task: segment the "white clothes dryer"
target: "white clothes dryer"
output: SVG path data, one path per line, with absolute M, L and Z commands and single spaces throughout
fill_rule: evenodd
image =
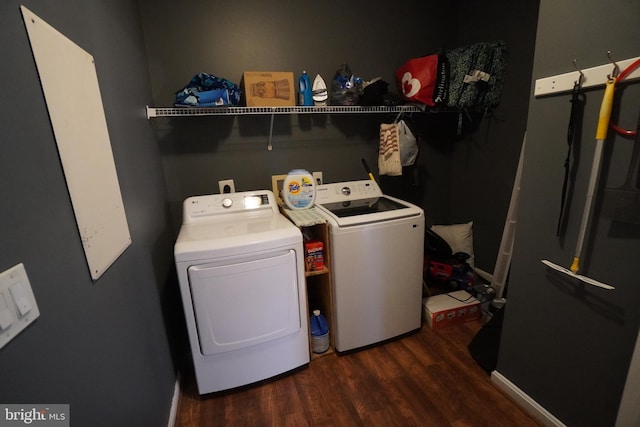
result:
M 422 209 L 408 202 L 383 194 L 376 182 L 371 180 L 324 184 L 317 187 L 315 204 L 328 221 L 331 241 L 335 347 L 338 352 L 357 349 L 408 333 L 421 327 L 422 297 L 423 248 L 425 219 Z
M 309 363 L 308 312 L 304 268 L 303 240 L 300 230 L 280 213 L 273 192 L 267 190 L 189 197 L 183 202 L 183 222 L 174 249 L 174 254 L 199 394 L 203 394 L 225 390 L 249 384 L 284 373 Z

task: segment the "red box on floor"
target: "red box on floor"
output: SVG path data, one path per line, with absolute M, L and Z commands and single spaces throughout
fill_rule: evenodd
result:
M 460 290 L 446 294 L 436 295 L 430 297 L 423 301 L 424 313 L 429 325 L 433 329 L 439 329 L 480 318 L 481 313 L 479 301 L 464 290 Z

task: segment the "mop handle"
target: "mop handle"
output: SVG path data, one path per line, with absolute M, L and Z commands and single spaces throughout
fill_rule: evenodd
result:
M 615 77 L 609 77 L 605 85 L 605 91 L 601 105 L 596 133 L 596 139 L 606 139 L 609 126 L 612 109 L 616 79 Z
M 589 227 L 593 205 L 593 198 L 598 181 L 604 142 L 606 138 L 612 109 L 616 77 L 609 77 L 606 83 L 604 94 L 600 109 L 597 129 L 596 132 L 596 144 L 585 204 L 583 215 L 577 242 L 575 255 L 570 270 L 575 274 L 578 270 L 586 232 Z
M 375 179 L 368 165 L 368 164 L 364 158 L 361 159 L 361 160 L 366 171 L 370 180 L 375 181 Z

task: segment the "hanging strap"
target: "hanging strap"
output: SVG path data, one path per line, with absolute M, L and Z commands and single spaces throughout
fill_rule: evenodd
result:
M 582 108 L 583 99 L 581 89 L 582 78 L 575 82 L 572 92 L 570 118 L 568 127 L 567 140 L 568 148 L 567 155 L 564 162 L 564 166 L 565 170 L 561 198 L 560 212 L 558 220 L 556 236 L 560 236 L 561 226 L 562 226 L 566 197 L 571 166 L 571 160 L 572 146 L 577 136 L 577 133 L 580 121 L 580 116 Z

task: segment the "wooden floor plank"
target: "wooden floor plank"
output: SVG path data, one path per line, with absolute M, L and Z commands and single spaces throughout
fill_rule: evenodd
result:
M 344 365 L 338 356 L 334 354 L 312 362 L 309 369 L 314 371 L 315 382 L 317 390 L 314 397 L 321 397 L 322 400 L 312 400 L 317 404 L 322 404 L 322 409 L 328 413 L 335 427 L 347 425 L 360 426 L 364 425 L 358 414 L 356 407 L 352 398 L 351 391 L 345 384 L 346 373 L 344 370 Z
M 307 367 L 281 377 L 238 389 L 204 396 L 198 396 L 192 369 L 184 369 L 175 427 L 291 426 L 295 427 L 394 426 L 513 427 L 540 427 L 537 422 L 493 385 L 488 374 L 479 367 L 468 352 L 467 345 L 482 325 L 479 320 L 435 331 L 425 325 L 416 333 L 366 349 L 346 354 L 329 354 L 313 360 Z

